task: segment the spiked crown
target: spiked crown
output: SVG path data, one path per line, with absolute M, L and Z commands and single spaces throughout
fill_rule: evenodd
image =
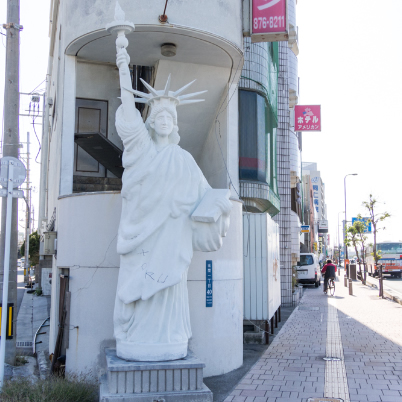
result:
M 133 99 L 137 103 L 144 103 L 148 104 L 153 107 L 161 103 L 172 103 L 176 106 L 188 104 L 196 103 L 204 101 L 204 99 L 195 99 L 189 100 L 189 99 L 204 93 L 208 91 L 204 91 L 183 95 L 179 95 L 184 91 L 197 80 L 194 80 L 184 86 L 176 91 L 170 91 L 170 87 L 171 75 L 169 75 L 164 90 L 156 90 L 150 85 L 142 79 L 140 79 L 143 84 L 149 91 L 149 93 L 146 93 L 129 88 L 123 87 L 126 90 L 138 96 Z

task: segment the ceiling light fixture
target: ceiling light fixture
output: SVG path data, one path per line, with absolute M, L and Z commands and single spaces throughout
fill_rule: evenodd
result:
M 165 43 L 161 45 L 161 54 L 166 57 L 172 57 L 176 55 L 176 45 L 171 43 Z

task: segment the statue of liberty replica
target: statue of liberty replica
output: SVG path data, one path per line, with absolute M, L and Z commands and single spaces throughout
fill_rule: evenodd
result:
M 229 200 L 230 190 L 212 190 L 192 156 L 178 145 L 180 139 L 177 121 L 177 106 L 203 101 L 190 99 L 204 92 L 183 94 L 192 82 L 175 91 L 171 90 L 171 80 L 170 75 L 164 89 L 156 90 L 142 80 L 149 93 L 139 92 L 131 88 L 129 65 L 130 58 L 126 50 L 128 43 L 124 33 L 131 31 L 115 23 L 109 31 L 118 32 L 117 45 L 117 66 L 119 70 L 122 103 L 116 113 L 116 129 L 124 144 L 123 160 L 124 172 L 122 179 L 122 211 L 118 235 L 117 250 L 121 258 L 114 313 L 114 330 L 117 356 L 125 360 L 144 361 L 167 361 L 186 357 L 191 332 L 187 285 L 187 275 L 194 251 L 214 251 L 220 248 L 229 226 L 229 217 L 232 206 Z M 135 106 L 136 102 L 149 104 L 150 111 L 145 123 Z

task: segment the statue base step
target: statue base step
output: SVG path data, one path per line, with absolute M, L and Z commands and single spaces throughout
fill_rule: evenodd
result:
M 181 360 L 157 362 L 126 361 L 117 357 L 115 349 L 106 349 L 107 375 L 101 379 L 100 396 L 100 402 L 183 402 L 187 401 L 196 402 L 213 402 L 213 394 L 203 382 L 203 369 L 205 365 L 191 353 Z

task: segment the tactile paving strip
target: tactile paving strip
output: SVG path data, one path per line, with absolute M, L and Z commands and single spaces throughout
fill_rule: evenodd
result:
M 333 299 L 328 299 L 328 306 L 327 336 L 326 349 L 326 356 L 339 358 L 339 361 L 326 361 L 325 372 L 325 381 L 324 396 L 328 398 L 340 398 L 346 402 L 350 402 L 349 390 L 348 387 L 344 359 L 341 335 L 336 305 L 336 301 Z

